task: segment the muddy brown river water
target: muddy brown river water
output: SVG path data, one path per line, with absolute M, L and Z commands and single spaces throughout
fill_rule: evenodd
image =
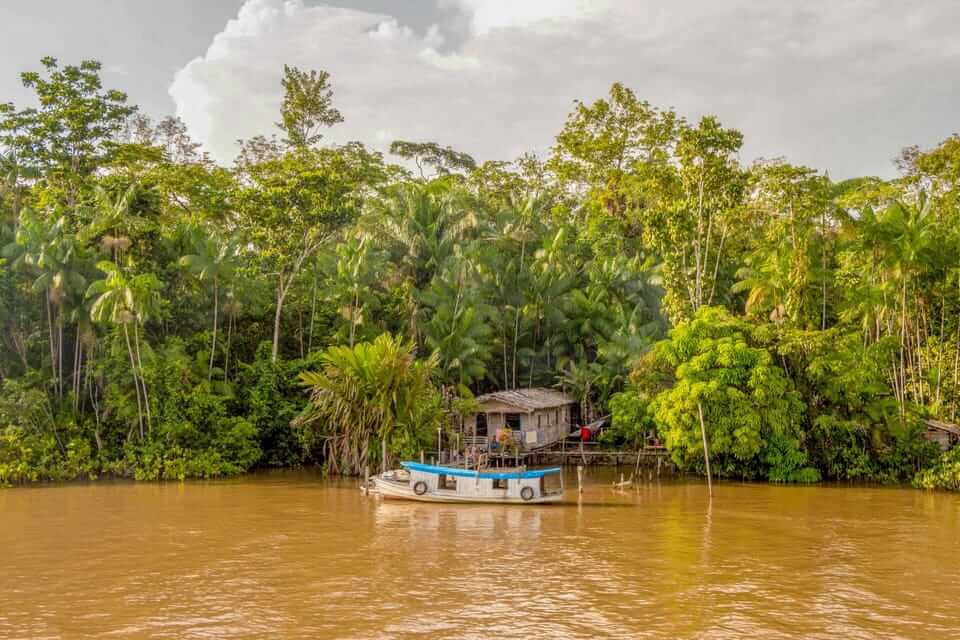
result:
M 550 506 L 467 506 L 389 502 L 361 495 L 353 481 L 326 480 L 310 472 L 265 473 L 228 481 L 152 484 L 109 482 L 0 490 L 0 638 L 552 638 L 575 637 L 737 638 L 741 637 L 960 638 L 960 495 L 902 489 L 829 486 L 803 487 L 721 483 L 711 503 L 700 483 L 654 482 L 626 492 L 611 488 L 612 470 L 590 470 L 583 495 L 569 490 L 566 503 Z

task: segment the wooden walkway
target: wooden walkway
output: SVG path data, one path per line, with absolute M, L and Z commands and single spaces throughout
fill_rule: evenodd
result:
M 601 448 L 597 443 L 574 443 L 560 442 L 538 449 L 523 452 L 492 452 L 487 455 L 492 464 L 535 465 L 550 464 L 577 465 L 633 466 L 639 464 L 661 464 L 668 455 L 664 447 L 645 447 L 640 450 L 617 450 Z

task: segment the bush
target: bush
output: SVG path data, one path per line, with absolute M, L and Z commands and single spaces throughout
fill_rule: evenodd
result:
M 943 489 L 955 491 L 960 491 L 960 446 L 954 446 L 951 450 L 944 452 L 933 466 L 916 474 L 913 481 L 915 487 L 927 489 Z

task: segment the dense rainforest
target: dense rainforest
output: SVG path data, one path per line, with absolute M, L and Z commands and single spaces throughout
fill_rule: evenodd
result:
M 21 79 L 36 98 L 32 105 L 0 104 L 0 484 L 114 475 L 159 480 L 237 474 L 256 467 L 322 464 L 331 472 L 354 473 L 380 459 L 383 442 L 391 455 L 410 455 L 434 441 L 438 428 L 453 430 L 476 394 L 500 388 L 555 385 L 575 395 L 588 413 L 613 415 L 604 437 L 611 446 L 635 447 L 653 435 L 662 439 L 677 467 L 702 470 L 704 424 L 715 474 L 775 481 L 861 480 L 960 489 L 960 446 L 945 454 L 923 437 L 924 419 L 957 420 L 960 391 L 960 136 L 931 149 L 907 148 L 897 160 L 899 178 L 832 181 L 825 173 L 778 159 L 741 163 L 742 134 L 710 116 L 694 121 L 643 101 L 619 83 L 602 100 L 575 103 L 548 156 L 479 163 L 465 153 L 431 142 L 395 140 L 386 155 L 358 143 L 330 145 L 323 135 L 347 116 L 336 109 L 329 74 L 288 67 L 277 71 L 284 93 L 276 130 L 239 143 L 231 167 L 213 162 L 174 116 L 154 122 L 101 80 L 98 62 L 63 65 L 49 57 Z

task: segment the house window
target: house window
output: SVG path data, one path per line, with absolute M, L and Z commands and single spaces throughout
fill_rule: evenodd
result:
M 521 414 L 505 414 L 505 420 L 506 424 L 511 430 L 516 431 L 521 431 Z
M 538 414 L 537 417 L 537 425 L 539 429 L 542 425 L 542 415 Z
M 492 482 L 493 483 L 492 488 L 496 490 L 500 489 L 501 490 L 507 490 L 507 479 L 493 479 Z
M 560 420 L 559 419 L 559 409 L 555 409 L 555 424 L 559 424 Z

